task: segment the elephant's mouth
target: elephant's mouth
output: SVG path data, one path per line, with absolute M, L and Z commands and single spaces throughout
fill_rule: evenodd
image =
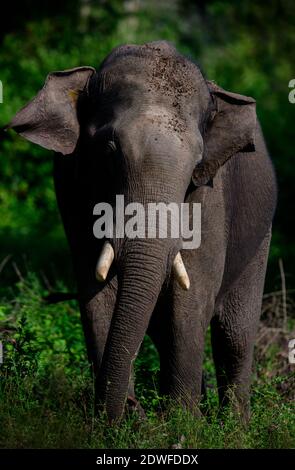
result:
M 114 250 L 110 242 L 106 241 L 103 246 L 102 250 L 97 262 L 95 272 L 96 279 L 100 282 L 106 281 L 108 273 L 113 262 L 115 254 L 114 255 Z M 181 288 L 187 291 L 190 287 L 190 281 L 180 252 L 178 252 L 174 259 L 172 266 L 172 269 L 174 276 Z

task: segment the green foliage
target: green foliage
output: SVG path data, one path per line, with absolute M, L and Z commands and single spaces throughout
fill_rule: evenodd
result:
M 263 362 L 257 365 L 253 390 L 253 414 L 250 428 L 244 431 L 230 413 L 222 418 L 217 415 L 217 396 L 214 388 L 210 388 L 206 407 L 211 415 L 197 419 L 174 406 L 164 415 L 155 413 L 162 407 L 157 388 L 158 376 L 158 356 L 147 337 L 136 365 L 138 396 L 147 410 L 148 420 L 140 425 L 131 417 L 117 428 L 109 428 L 104 421 L 95 422 L 92 409 L 93 383 L 88 364 L 77 306 L 74 302 L 49 306 L 40 299 L 47 291 L 39 280 L 39 275 L 61 288 L 70 287 L 73 281 L 70 257 L 57 210 L 52 179 L 52 154 L 10 132 L 5 140 L 0 141 L 0 273 L 1 279 L 0 330 L 4 344 L 5 360 L 1 368 L 0 447 L 167 447 L 181 441 L 183 447 L 294 447 L 295 430 L 291 402 L 281 391 L 289 387 L 289 377 L 271 372 L 277 365 L 275 348 L 268 351 Z M 249 0 L 237 2 L 211 0 L 196 2 L 189 0 L 144 0 L 140 2 L 106 1 L 55 1 L 16 0 L 6 6 L 20 15 L 9 15 L 0 35 L 0 79 L 3 84 L 4 103 L 0 105 L 0 126 L 7 124 L 16 111 L 37 93 L 49 72 L 84 65 L 98 66 L 111 49 L 122 43 L 142 43 L 159 39 L 171 40 L 180 51 L 199 63 L 208 78 L 233 91 L 254 96 L 257 101 L 257 110 L 278 175 L 280 196 L 271 249 L 268 286 L 277 287 L 277 259 L 283 257 L 288 288 L 292 287 L 294 279 L 295 251 L 291 227 L 295 225 L 293 205 L 295 168 L 293 164 L 293 129 L 295 106 L 288 102 L 288 83 L 295 75 L 293 64 L 295 2 L 272 0 L 265 5 Z M 209 337 L 206 343 L 205 369 L 209 387 L 216 386 Z
M 72 373 L 82 374 L 84 370 L 88 368 L 83 338 L 77 306 L 70 303 L 61 303 L 57 308 L 53 305 L 48 305 L 42 298 L 46 291 L 34 275 L 29 275 L 27 279 L 19 282 L 15 288 L 18 293 L 12 300 L 5 302 L 1 309 L 1 319 L 4 324 L 4 330 L 9 332 L 11 327 L 14 333 L 5 347 L 5 362 L 2 368 L 2 373 L 14 372 L 19 376 L 25 376 L 29 374 L 45 374 L 53 370 L 62 370 L 65 374 Z
M 159 367 L 157 352 L 147 337 L 136 362 L 137 395 L 147 411 L 147 420 L 140 422 L 132 415 L 126 418 L 120 426 L 110 427 L 104 417 L 96 419 L 93 412 L 93 381 L 90 368 L 86 360 L 86 353 L 77 304 L 70 302 L 49 306 L 41 299 L 47 292 L 35 275 L 30 274 L 28 278 L 19 282 L 11 293 L 11 298 L 2 301 L 0 307 L 0 328 L 4 349 L 4 362 L 0 367 L 0 447 L 35 448 L 45 447 L 68 448 L 167 448 L 179 443 L 185 448 L 287 448 L 295 446 L 295 431 L 293 394 L 291 389 L 290 398 L 282 397 L 279 391 L 282 386 L 290 387 L 289 376 L 278 376 L 272 379 L 268 379 L 268 370 L 274 366 L 275 360 L 270 358 L 256 370 L 252 396 L 252 418 L 248 429 L 243 428 L 234 413 L 228 410 L 219 416 L 209 335 L 207 339 L 205 368 L 208 384 L 208 397 L 201 407 L 205 416 L 197 417 L 173 404 L 166 403 L 159 395 L 157 378 Z

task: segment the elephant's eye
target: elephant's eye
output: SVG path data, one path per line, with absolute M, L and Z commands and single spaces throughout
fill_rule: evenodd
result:
M 108 154 L 112 154 L 116 152 L 118 148 L 116 142 L 116 138 L 115 134 L 114 129 L 106 125 L 100 128 L 93 128 L 91 133 L 89 132 L 91 136 L 92 144 L 99 148 L 103 153 Z
M 106 152 L 109 153 L 116 152 L 117 148 L 116 144 L 114 140 L 109 140 L 108 142 L 107 140 L 106 147 Z

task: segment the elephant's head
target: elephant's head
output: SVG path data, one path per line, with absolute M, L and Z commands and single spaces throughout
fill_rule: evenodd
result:
M 206 81 L 196 65 L 182 56 L 167 42 L 156 42 L 140 46 L 128 45 L 117 48 L 107 57 L 97 71 L 88 66 L 50 74 L 39 94 L 16 115 L 9 126 L 31 141 L 61 154 L 66 158 L 71 154 L 80 154 L 82 160 L 93 163 L 92 181 L 97 182 L 100 197 L 112 202 L 115 194 L 124 194 L 126 203 L 139 202 L 145 206 L 148 202 L 183 203 L 189 188 L 201 186 L 211 182 L 219 168 L 235 153 L 253 148 L 255 127 L 255 101 L 251 98 L 227 92 L 211 82 Z M 175 273 L 183 287 L 188 288 L 188 278 L 180 257 L 181 239 L 117 239 L 110 237 L 98 264 L 98 276 L 104 280 L 114 257 L 119 283 L 117 301 L 101 367 L 99 397 L 105 404 L 110 420 L 119 417 L 123 411 L 131 366 L 147 329 L 150 318 L 165 280 L 174 266 Z

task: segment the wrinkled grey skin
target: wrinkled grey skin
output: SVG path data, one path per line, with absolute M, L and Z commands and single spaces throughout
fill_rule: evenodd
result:
M 254 343 L 259 319 L 272 222 L 276 201 L 276 186 L 274 173 L 256 117 L 255 101 L 251 98 L 226 92 L 213 83 L 205 80 L 198 67 L 182 56 L 167 42 L 156 42 L 140 46 L 122 46 L 111 52 L 97 72 L 89 66 L 50 74 L 44 87 L 34 99 L 15 116 L 10 126 L 31 141 L 55 151 L 55 181 L 58 203 L 73 256 L 78 285 L 81 313 L 89 356 L 96 372 L 96 404 L 103 404 L 111 421 L 121 417 L 126 401 L 132 406 L 138 406 L 133 390 L 132 365 L 145 334 L 149 334 L 159 351 L 161 368 L 161 391 L 193 409 L 198 402 L 201 392 L 204 339 L 207 328 L 211 323 L 212 343 L 221 404 L 226 403 L 231 389 L 244 418 L 249 415 L 249 388 Z M 110 239 L 115 251 L 115 260 L 105 283 L 99 284 L 94 277 L 95 267 L 103 242 L 93 238 L 93 206 L 100 201 L 114 201 L 114 194 L 124 194 L 126 202 L 202 202 L 202 241 L 199 249 L 181 251 L 191 284 L 190 291 L 182 291 L 171 273 L 172 261 L 182 245 L 181 239 Z

